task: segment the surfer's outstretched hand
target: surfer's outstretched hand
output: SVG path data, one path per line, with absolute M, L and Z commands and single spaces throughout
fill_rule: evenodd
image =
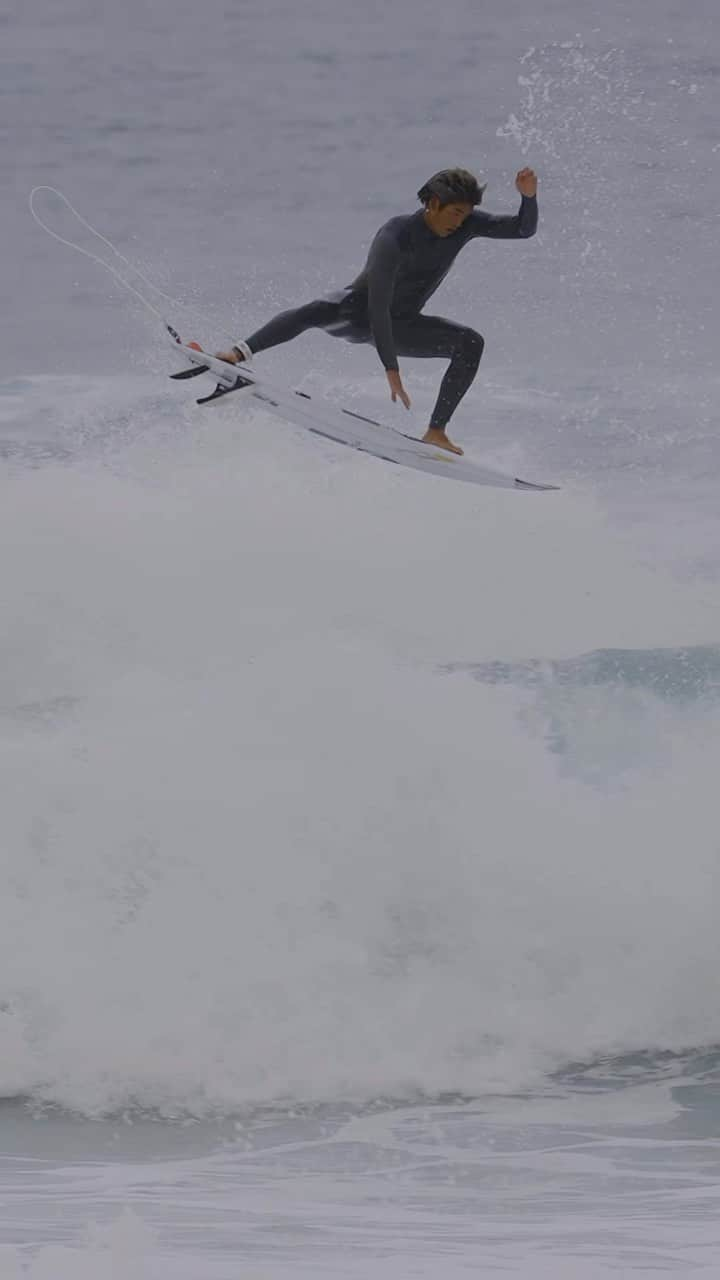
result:
M 390 388 L 392 401 L 395 402 L 399 398 L 406 408 L 409 409 L 411 405 L 411 401 L 403 385 L 399 370 L 387 370 L 386 374 Z

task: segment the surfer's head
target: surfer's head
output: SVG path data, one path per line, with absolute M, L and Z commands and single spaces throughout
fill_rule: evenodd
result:
M 425 207 L 424 217 L 427 224 L 436 235 L 447 236 L 459 229 L 476 205 L 480 204 L 485 188 L 471 172 L 461 168 L 454 168 L 440 171 L 433 175 L 418 191 L 418 198 Z

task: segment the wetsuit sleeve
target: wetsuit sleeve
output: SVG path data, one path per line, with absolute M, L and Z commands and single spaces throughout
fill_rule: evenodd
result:
M 538 205 L 536 196 L 522 196 L 519 213 L 514 216 L 488 214 L 483 211 L 474 211 L 467 220 L 471 234 L 469 238 L 481 237 L 500 238 L 529 238 L 535 234 L 538 222 Z
M 371 248 L 367 264 L 368 311 L 371 330 L 379 356 L 386 370 L 398 370 L 398 364 L 392 329 L 391 306 L 395 280 L 401 256 L 400 246 L 395 235 L 384 228 L 376 238 Z

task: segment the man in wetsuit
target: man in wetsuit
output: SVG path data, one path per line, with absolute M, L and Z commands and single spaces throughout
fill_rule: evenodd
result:
M 219 357 L 234 364 L 291 339 L 310 328 L 317 328 L 350 341 L 374 343 L 384 366 L 393 402 L 399 399 L 408 409 L 411 403 L 401 379 L 397 357 L 450 357 L 424 441 L 460 454 L 462 450 L 447 437 L 446 428 L 452 414 L 474 379 L 485 344 L 482 336 L 469 327 L 441 318 L 422 314 L 422 308 L 443 281 L 460 249 L 473 238 L 526 239 L 535 234 L 538 219 L 536 174 L 528 167 L 518 172 L 515 184 L 522 197 L 518 215 L 493 215 L 477 210 L 485 189 L 470 172 L 462 169 L 444 169 L 428 180 L 417 194 L 424 208 L 413 214 L 393 217 L 375 234 L 364 269 L 351 285 L 330 296 L 280 314 L 230 351 L 217 353 Z

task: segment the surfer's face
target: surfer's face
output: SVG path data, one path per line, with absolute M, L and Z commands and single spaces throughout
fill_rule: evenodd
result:
M 424 215 L 426 223 L 435 234 L 442 237 L 450 235 L 459 229 L 472 211 L 473 205 L 465 202 L 461 202 L 442 205 L 438 197 L 433 196 L 426 207 Z

